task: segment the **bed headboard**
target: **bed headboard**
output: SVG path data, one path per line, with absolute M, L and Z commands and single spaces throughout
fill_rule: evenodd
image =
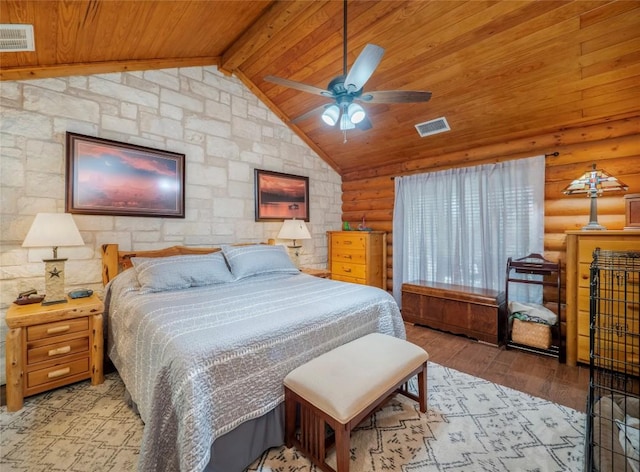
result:
M 122 271 L 132 267 L 131 257 L 164 257 L 180 255 L 199 254 L 204 254 L 213 253 L 221 250 L 221 247 L 197 247 L 175 246 L 156 250 L 134 251 L 119 251 L 118 244 L 104 244 L 102 247 L 102 275 L 103 285 L 105 285 L 112 279 Z M 264 243 L 242 243 L 233 245 L 241 245 L 262 244 Z M 269 239 L 267 244 L 273 245 L 276 241 L 273 239 Z

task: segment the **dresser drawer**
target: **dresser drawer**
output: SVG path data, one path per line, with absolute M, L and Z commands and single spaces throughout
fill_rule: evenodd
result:
M 354 249 L 359 249 L 364 250 L 366 246 L 365 236 L 356 232 L 345 232 L 341 233 L 335 234 L 332 237 L 332 248 L 334 251 L 341 248 Z
M 578 312 L 578 324 L 577 331 L 579 335 L 590 337 L 590 315 L 589 311 L 583 311 L 582 310 Z M 586 309 L 588 310 L 589 306 L 587 304 Z
M 593 253 L 597 247 L 603 250 L 619 251 L 632 250 L 640 250 L 640 245 L 637 240 L 613 240 L 606 238 L 598 239 L 600 238 L 592 238 L 580 241 L 579 246 L 578 260 L 591 262 L 593 259 Z
M 84 331 L 89 329 L 89 321 L 88 317 L 83 317 L 64 321 L 48 323 L 44 324 L 31 326 L 27 327 L 27 341 L 31 341 L 50 338 L 61 335 Z
M 333 260 L 332 263 L 332 276 L 335 275 L 366 279 L 366 266 L 361 264 L 349 263 L 345 262 L 341 262 Z
M 83 337 L 61 342 L 46 345 L 34 348 L 29 348 L 27 351 L 27 365 L 30 365 L 45 361 L 61 358 L 68 355 L 77 354 L 83 352 L 88 352 L 89 348 L 89 336 L 85 336 Z
M 331 279 L 334 280 L 359 284 L 366 285 L 366 279 L 364 278 L 358 278 L 341 275 L 333 274 L 332 275 Z
M 351 262 L 359 264 L 366 264 L 366 256 L 365 251 L 360 249 L 352 250 L 345 248 L 338 248 L 332 251 L 332 260 L 334 263 L 347 262 Z
M 637 336 L 632 342 L 626 344 L 622 343 L 597 341 L 594 347 L 594 351 L 596 358 L 600 355 L 604 357 L 603 367 L 608 368 L 612 367 L 618 371 L 624 371 L 637 376 L 640 372 L 640 348 Z M 578 336 L 578 361 L 588 364 L 590 363 L 590 340 L 589 336 Z
M 47 383 L 58 381 L 70 377 L 83 374 L 90 375 L 89 369 L 90 361 L 88 354 L 86 357 L 73 361 L 56 365 L 43 369 L 33 371 L 27 373 L 27 383 L 26 388 L 31 389 Z

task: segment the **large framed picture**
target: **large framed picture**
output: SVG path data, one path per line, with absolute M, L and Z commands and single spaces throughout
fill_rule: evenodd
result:
M 66 137 L 66 211 L 70 213 L 102 215 L 140 216 L 184 218 L 185 186 L 185 155 L 177 153 L 160 150 L 67 132 Z
M 255 169 L 255 221 L 281 221 L 295 218 L 309 222 L 309 181 L 308 177 Z

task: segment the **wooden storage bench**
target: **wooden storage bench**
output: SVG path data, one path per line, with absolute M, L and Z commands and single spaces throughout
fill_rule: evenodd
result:
M 287 447 L 294 446 L 303 453 L 323 472 L 348 472 L 350 460 L 350 433 L 357 425 L 396 392 L 418 401 L 420 412 L 426 412 L 427 365 L 428 353 L 421 348 L 405 340 L 374 332 L 338 347 L 293 370 L 284 378 L 285 402 L 285 438 Z M 326 463 L 327 450 L 333 442 L 326 435 L 326 424 L 332 429 L 336 451 L 336 470 Z M 408 391 L 407 380 L 418 375 L 418 396 Z M 300 408 L 300 434 L 296 435 L 296 412 Z
M 496 345 L 503 343 L 505 338 L 506 316 L 505 293 L 492 290 L 451 284 L 423 281 L 411 281 L 402 285 L 402 316 L 405 321 L 454 333 L 466 335 L 477 340 Z

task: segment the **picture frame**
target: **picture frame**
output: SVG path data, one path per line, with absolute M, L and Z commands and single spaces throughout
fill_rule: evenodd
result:
M 255 169 L 255 221 L 259 222 L 274 221 L 283 221 L 287 219 L 297 219 L 309 222 L 309 177 L 300 176 L 258 169 Z
M 185 155 L 116 141 L 66 132 L 66 212 L 78 214 L 180 218 L 185 218 Z

